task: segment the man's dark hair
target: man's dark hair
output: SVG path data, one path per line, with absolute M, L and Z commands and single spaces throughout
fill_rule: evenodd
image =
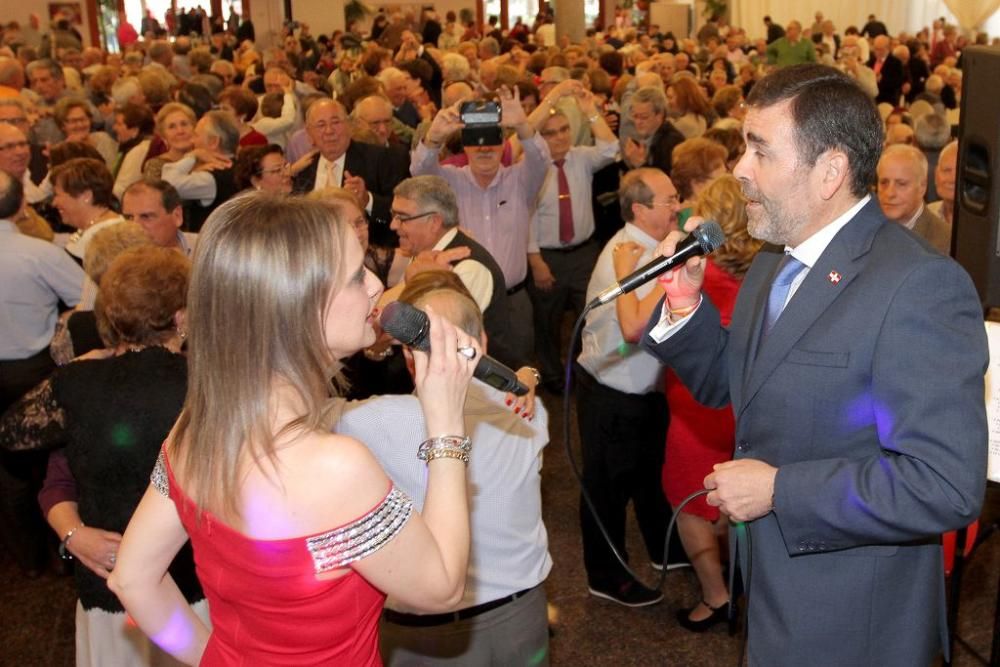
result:
M 750 107 L 766 108 L 789 100 L 799 160 L 804 165 L 813 166 L 821 154 L 830 149 L 839 149 L 847 155 L 851 173 L 850 187 L 853 194 L 860 197 L 867 193 L 869 185 L 874 179 L 883 141 L 883 130 L 880 117 L 871 97 L 848 76 L 831 67 L 815 64 L 807 64 L 782 68 L 765 77 L 754 86 L 746 99 Z
M 11 219 L 21 208 L 24 199 L 23 186 L 22 182 L 5 171 L 0 170 L 0 219 Z
M 182 203 L 182 199 L 176 189 L 167 180 L 144 178 L 130 185 L 123 194 L 123 199 L 129 192 L 141 190 L 148 190 L 157 192 L 160 196 L 162 206 L 167 213 L 171 213 Z

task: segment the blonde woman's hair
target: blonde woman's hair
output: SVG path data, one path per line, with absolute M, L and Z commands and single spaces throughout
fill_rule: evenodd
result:
M 747 221 L 746 204 L 739 181 L 731 175 L 727 174 L 712 180 L 700 193 L 693 211 L 694 215 L 717 221 L 725 233 L 726 242 L 712 254 L 711 259 L 718 266 L 735 277 L 742 277 L 748 269 L 762 242 L 752 238 L 747 231 Z
M 254 192 L 233 198 L 216 209 L 208 218 L 196 249 L 188 302 L 189 377 L 187 399 L 167 451 L 183 464 L 185 488 L 198 507 L 224 518 L 239 518 L 240 475 L 249 460 L 264 470 L 264 461 L 276 464 L 276 439 L 292 431 L 329 431 L 331 400 L 341 365 L 327 346 L 324 323 L 330 298 L 340 290 L 355 267 L 344 267 L 345 249 L 355 236 L 338 207 L 314 200 Z M 278 381 L 296 391 L 303 413 L 274 432 L 271 400 L 273 387 Z
M 99 284 L 105 272 L 118 255 L 130 248 L 138 246 L 152 245 L 152 241 L 138 223 L 123 221 L 106 227 L 97 231 L 88 244 L 83 266 L 85 272 L 94 282 Z

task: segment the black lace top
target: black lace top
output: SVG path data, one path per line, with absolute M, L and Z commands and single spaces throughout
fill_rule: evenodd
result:
M 85 525 L 122 533 L 146 489 L 161 446 L 182 408 L 186 389 L 186 359 L 158 346 L 106 359 L 75 362 L 61 368 L 9 409 L 0 421 L 0 441 L 8 450 L 42 450 L 63 447 L 78 488 L 78 507 L 80 516 Z M 80 564 L 75 568 L 79 596 L 84 609 L 99 608 L 111 612 L 124 611 L 114 594 L 108 590 L 105 581 Z M 185 545 L 169 570 L 189 603 L 204 598 L 195 575 L 190 545 Z

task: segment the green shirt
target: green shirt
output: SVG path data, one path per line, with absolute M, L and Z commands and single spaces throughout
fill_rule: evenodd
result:
M 767 45 L 767 63 L 781 67 L 817 61 L 814 45 L 810 40 L 800 39 L 792 44 L 785 36 Z

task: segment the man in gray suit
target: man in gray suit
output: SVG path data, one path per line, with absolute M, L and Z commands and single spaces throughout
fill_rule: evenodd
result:
M 877 167 L 878 188 L 877 193 L 880 207 L 887 218 L 906 227 L 924 239 L 933 247 L 944 254 L 949 254 L 951 245 L 951 228 L 945 221 L 926 207 L 924 202 L 928 181 L 928 162 L 923 152 L 912 145 L 897 144 L 885 148 Z
M 700 401 L 716 407 L 731 401 L 736 419 L 735 460 L 718 465 L 705 480 L 709 501 L 746 526 L 749 535 L 738 546 L 749 593 L 749 656 L 751 665 L 928 666 L 948 646 L 940 533 L 966 525 L 978 516 L 985 490 L 987 441 L 983 375 L 989 360 L 981 308 L 970 279 L 960 266 L 886 219 L 868 193 L 881 148 L 882 130 L 873 102 L 849 77 L 822 65 L 805 65 L 781 69 L 760 81 L 752 91 L 743 131 L 749 147 L 734 171 L 746 193 L 750 233 L 768 242 L 747 273 L 728 330 L 721 328 L 717 309 L 701 295 L 705 259 L 694 258 L 664 281 L 665 303 L 652 317 L 643 341 L 650 351 L 672 367 Z M 673 233 L 658 250 L 672 255 L 680 236 Z

